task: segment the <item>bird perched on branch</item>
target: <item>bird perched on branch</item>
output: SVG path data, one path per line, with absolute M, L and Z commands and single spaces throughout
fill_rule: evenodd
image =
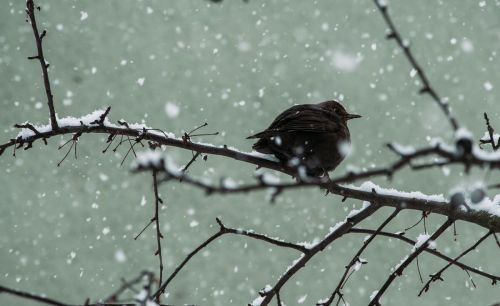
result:
M 349 114 L 339 102 L 332 100 L 316 104 L 306 104 L 294 106 L 279 114 L 267 129 L 254 135 L 247 137 L 249 139 L 259 138 L 257 142 L 253 145 L 253 149 L 261 153 L 274 155 L 286 166 L 299 169 L 303 165 L 308 176 L 318 176 L 327 175 L 327 172 L 335 169 L 349 152 L 350 146 L 350 134 L 347 125 L 348 120 L 362 117 L 359 115 Z

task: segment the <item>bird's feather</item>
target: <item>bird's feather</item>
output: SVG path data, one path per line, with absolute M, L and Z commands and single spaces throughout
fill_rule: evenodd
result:
M 321 108 L 318 105 L 311 104 L 297 105 L 280 114 L 271 124 L 267 129 L 247 138 L 263 138 L 272 137 L 283 133 L 294 132 L 305 132 L 316 133 L 335 132 L 341 129 L 339 117 L 334 113 Z

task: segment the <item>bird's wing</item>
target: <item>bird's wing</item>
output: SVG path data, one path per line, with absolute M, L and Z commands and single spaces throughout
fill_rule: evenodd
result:
M 258 138 L 271 137 L 281 133 L 294 132 L 309 132 L 313 133 L 334 132 L 340 130 L 340 120 L 335 114 L 322 109 L 316 105 L 297 105 L 281 113 L 271 124 L 267 129 L 247 138 Z

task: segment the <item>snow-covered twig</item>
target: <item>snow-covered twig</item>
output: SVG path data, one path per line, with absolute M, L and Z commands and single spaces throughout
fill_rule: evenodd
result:
M 126 136 L 145 141 L 149 141 L 158 146 L 169 146 L 176 147 L 200 153 L 224 156 L 233 159 L 253 164 L 260 167 L 276 170 L 291 174 L 296 172 L 294 170 L 282 165 L 273 158 L 260 154 L 243 152 L 225 145 L 219 146 L 188 141 L 184 141 L 181 137 L 177 137 L 173 134 L 149 127 L 143 124 L 125 124 L 113 124 L 106 119 L 102 124 L 98 121 L 100 117 L 107 110 L 99 110 L 87 115 L 80 117 L 67 117 L 58 119 L 59 125 L 59 129 L 55 132 L 50 125 L 35 126 L 31 124 L 38 132 L 37 134 L 28 128 L 23 128 L 17 137 L 5 143 L 0 145 L 0 155 L 9 147 L 23 148 L 27 144 L 31 148 L 33 143 L 38 140 L 47 140 L 53 137 L 62 135 L 79 133 L 84 134 L 105 134 L 109 135 L 108 142 L 112 141 L 115 136 L 120 135 Z
M 161 156 L 155 155 L 151 161 L 144 159 L 137 163 L 133 171 L 147 171 L 156 170 L 165 175 L 162 181 L 174 180 L 204 190 L 208 195 L 215 194 L 229 194 L 248 193 L 261 190 L 270 190 L 275 194 L 279 194 L 286 190 L 311 187 L 319 187 L 325 189 L 334 194 L 340 195 L 346 198 L 351 198 L 369 202 L 383 206 L 424 211 L 448 216 L 453 213 L 456 219 L 477 224 L 485 228 L 496 232 L 500 231 L 500 208 L 499 197 L 492 200 L 483 201 L 481 205 L 477 205 L 469 211 L 465 210 L 454 211 L 452 205 L 441 195 L 427 195 L 420 192 L 404 192 L 389 188 L 384 188 L 368 181 L 359 186 L 341 186 L 322 178 L 312 178 L 307 181 L 285 183 L 268 181 L 259 179 L 257 183 L 241 185 L 227 184 L 222 183 L 218 185 L 193 177 L 179 170 L 178 166 L 170 162 L 165 161 Z
M 495 134 L 495 130 L 494 129 L 490 123 L 489 118 L 486 112 L 484 114 L 485 124 L 486 122 L 487 131 L 484 136 L 480 139 L 480 144 L 491 144 L 493 150 L 496 151 L 500 148 L 500 136 L 499 134 Z
M 279 293 L 281 289 L 288 281 L 292 277 L 307 264 L 307 262 L 333 242 L 347 233 L 354 226 L 367 218 L 377 211 L 380 206 L 367 203 L 361 209 L 350 212 L 346 219 L 330 229 L 330 232 L 322 240 L 311 247 L 308 252 L 303 254 L 290 265 L 273 286 L 264 292 L 259 293 L 263 298 L 260 302 L 259 306 L 264 306 L 269 305 L 275 295 Z
M 15 126 L 22 129 L 17 137 L 0 146 L 0 155 L 8 147 L 30 149 L 36 140 L 43 140 L 47 145 L 47 139 L 59 135 L 72 134 L 72 144 L 64 160 L 74 146 L 76 155 L 76 142 L 81 135 L 89 133 L 107 133 L 109 146 L 118 135 L 120 140 L 115 150 L 123 143 L 129 142 L 130 147 L 123 161 L 131 151 L 135 154 L 134 146 L 147 139 L 151 147 L 172 146 L 192 151 L 193 157 L 181 172 L 164 161 L 158 153 L 138 157 L 139 166 L 153 171 L 155 200 L 155 215 L 150 224 L 156 222 L 157 253 L 160 259 L 160 289 L 153 295 L 151 293 L 152 275 L 149 275 L 149 281 L 143 294 L 137 299 L 142 305 L 149 301 L 152 296 L 159 302 L 159 297 L 168 284 L 189 260 L 198 252 L 223 234 L 230 233 L 249 237 L 300 251 L 302 255 L 289 268 L 273 287 L 266 288 L 257 300 L 259 305 L 267 305 L 275 294 L 279 305 L 283 304 L 279 295 L 281 287 L 316 254 L 339 237 L 353 230 L 352 226 L 374 213 L 381 206 L 391 206 L 396 208 L 394 215 L 401 209 L 415 209 L 453 216 L 453 220 L 460 219 L 478 224 L 493 231 L 500 231 L 499 210 L 494 201 L 486 201 L 470 211 L 453 211 L 453 206 L 441 196 L 430 196 L 417 192 L 407 193 L 380 187 L 370 182 L 363 183 L 360 187 L 352 186 L 347 187 L 336 185 L 379 176 L 392 177 L 394 173 L 407 166 L 414 170 L 419 170 L 453 164 L 462 164 L 468 169 L 472 166 L 496 168 L 500 168 L 500 155 L 481 151 L 474 147 L 472 139 L 466 130 L 458 129 L 458 124 L 451 113 L 447 102 L 441 99 L 432 87 L 421 67 L 416 61 L 409 47 L 395 27 L 387 11 L 387 4 L 380 0 L 375 1 L 390 29 L 389 39 L 395 39 L 414 69 L 414 73 L 419 77 L 423 85 L 420 92 L 429 94 L 441 108 L 456 131 L 456 143 L 450 147 L 435 145 L 419 149 L 394 144 L 389 146 L 400 158 L 388 166 L 357 173 L 351 172 L 328 181 L 316 178 L 295 183 L 282 183 L 258 177 L 258 184 L 239 186 L 227 181 L 218 186 L 187 176 L 185 172 L 201 153 L 218 155 L 296 176 L 297 170 L 281 164 L 271 157 L 266 157 L 253 153 L 245 153 L 227 146 L 218 147 L 213 145 L 191 142 L 191 133 L 185 133 L 183 137 L 177 138 L 169 133 L 142 125 L 130 124 L 123 120 L 118 121 L 118 125 L 111 123 L 108 119 L 110 108 L 78 118 L 67 117 L 59 119 L 55 111 L 48 74 L 48 64 L 43 56 L 42 41 L 47 31 L 39 34 L 35 18 L 35 5 L 33 0 L 27 0 L 27 11 L 35 37 L 38 54 L 29 59 L 38 59 L 42 67 L 42 73 L 49 106 L 49 125 L 38 126 L 28 123 Z M 249 231 L 226 228 L 219 219 L 220 230 L 187 256 L 166 282 L 162 284 L 163 268 L 161 252 L 161 237 L 159 215 L 158 173 L 164 174 L 167 179 L 176 178 L 211 193 L 235 193 L 266 189 L 271 189 L 274 197 L 285 189 L 300 188 L 310 186 L 324 188 L 345 198 L 352 198 L 372 202 L 371 206 L 364 206 L 361 210 L 351 212 L 344 221 L 331 228 L 330 233 L 318 243 L 311 245 L 289 243 Z M 382 234 L 382 228 L 394 217 L 390 217 L 369 238 L 352 261 L 338 287 L 338 295 L 348 277 L 347 273 L 353 264 L 359 263 L 359 255 L 374 237 Z M 401 269 L 405 263 L 409 264 L 415 253 L 424 251 L 433 252 L 427 245 L 433 237 L 423 236 L 414 246 L 412 253 L 397 269 Z M 485 114 L 491 144 L 496 151 L 495 136 Z M 438 160 L 415 164 L 420 158 L 438 157 Z M 373 295 L 377 301 L 389 285 Z M 449 263 L 460 266 L 457 258 Z
M 427 237 L 424 241 L 416 243 L 412 251 L 397 267 L 394 272 L 392 272 L 382 286 L 371 300 L 368 306 L 380 306 L 380 300 L 383 295 L 392 283 L 397 277 L 402 275 L 403 271 L 408 267 L 410 263 L 414 260 L 428 247 L 430 243 L 434 241 L 448 228 L 453 224 L 454 220 L 450 218 L 448 218 L 431 236 Z
M 343 298 L 342 288 L 344 287 L 348 279 L 356 269 L 352 270 L 351 274 L 349 274 L 352 267 L 358 264 L 362 264 L 360 257 L 363 252 L 367 247 L 373 240 L 391 220 L 395 218 L 400 211 L 400 208 L 396 208 L 392 214 L 387 218 L 384 221 L 377 229 L 374 233 L 370 235 L 368 239 L 366 239 L 361 247 L 346 266 L 343 274 L 331 296 L 327 299 L 317 303 L 316 306 L 330 306 L 334 299 L 337 294 L 339 296 L 339 300 Z
M 154 146 L 172 146 L 192 151 L 201 154 L 209 154 L 223 156 L 244 162 L 253 164 L 259 167 L 280 171 L 292 175 L 296 175 L 296 170 L 280 163 L 274 159 L 254 152 L 246 153 L 227 146 L 218 146 L 187 141 L 170 133 L 149 127 L 143 124 L 129 124 L 121 120 L 118 125 L 112 123 L 104 116 L 109 114 L 109 107 L 105 110 L 99 110 L 81 117 L 67 117 L 58 119 L 59 127 L 57 131 L 52 130 L 50 125 L 38 126 L 32 124 L 19 126 L 23 128 L 16 138 L 12 139 L 8 142 L 0 145 L 0 154 L 10 147 L 14 146 L 20 148 L 27 144 L 26 149 L 31 148 L 33 143 L 37 140 L 46 140 L 59 135 L 100 133 L 109 134 L 108 142 L 112 142 L 115 136 L 119 135 L 137 139 L 136 143 L 143 140 L 148 141 Z M 401 151 L 401 146 L 394 144 L 387 145 L 401 158 L 387 166 L 356 173 L 352 172 L 332 178 L 331 182 L 339 184 L 353 182 L 363 179 L 381 176 L 393 177 L 394 173 L 409 165 L 413 170 L 417 170 L 454 164 L 462 164 L 468 167 L 475 166 L 479 167 L 500 168 L 500 154 L 481 151 L 478 147 L 472 145 L 473 139 L 458 139 L 456 146 L 451 146 L 440 143 L 418 149 Z M 427 163 L 416 164 L 417 159 L 429 157 L 440 158 L 440 160 Z M 465 142 L 471 145 L 469 150 L 463 150 L 463 146 L 470 147 Z
M 201 154 L 209 154 L 223 156 L 244 162 L 253 164 L 259 167 L 275 170 L 292 175 L 296 175 L 296 170 L 280 163 L 274 159 L 260 154 L 243 152 L 225 145 L 219 146 L 189 141 L 176 137 L 171 133 L 148 127 L 143 124 L 129 124 L 121 120 L 118 125 L 111 123 L 106 117 L 109 113 L 109 107 L 105 110 L 99 110 L 79 118 L 69 117 L 58 119 L 59 127 L 57 131 L 52 130 L 50 125 L 38 126 L 30 124 L 28 128 L 23 128 L 16 138 L 0 146 L 0 154 L 7 148 L 13 146 L 20 148 L 26 145 L 26 149 L 31 148 L 34 141 L 41 139 L 45 141 L 58 135 L 100 133 L 108 134 L 108 144 L 118 135 L 129 137 L 125 141 L 135 138 L 135 143 L 131 145 L 131 151 L 136 143 L 140 143 L 142 140 L 150 142 L 150 146 L 172 146 L 192 151 Z M 409 150 L 401 151 L 401 146 L 393 144 L 388 147 L 401 157 L 388 166 L 357 173 L 352 172 L 332 178 L 330 182 L 339 184 L 353 182 L 363 179 L 381 176 L 393 177 L 394 173 L 409 165 L 413 170 L 417 170 L 454 164 L 462 164 L 468 167 L 475 166 L 479 167 L 500 168 L 500 154 L 481 151 L 478 147 L 472 145 L 473 139 L 458 139 L 455 147 L 438 143 L 409 152 Z M 437 157 L 441 160 L 428 163 L 415 164 L 416 160 L 429 157 Z M 469 147 L 465 143 L 470 144 L 470 149 L 464 151 L 464 147 Z

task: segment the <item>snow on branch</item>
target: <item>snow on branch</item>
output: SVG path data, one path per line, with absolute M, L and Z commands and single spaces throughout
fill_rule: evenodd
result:
M 428 247 L 424 249 L 426 252 L 446 261 L 466 271 L 468 271 L 484 277 L 494 282 L 500 281 L 500 276 L 496 276 L 488 273 L 476 268 L 469 266 L 458 261 L 458 259 L 453 259 L 434 249 Z M 406 243 L 412 246 L 416 245 L 418 242 L 404 236 L 404 233 L 394 233 L 381 231 L 376 234 L 380 236 L 392 238 Z M 360 228 L 353 228 L 348 232 L 353 233 L 368 234 L 372 235 L 376 233 L 376 230 Z
M 495 133 L 495 131 L 491 124 L 488 116 L 486 112 L 484 113 L 484 117 L 486 124 L 487 130 L 484 135 L 480 140 L 480 144 L 491 144 L 492 150 L 497 151 L 500 147 L 500 134 Z
M 16 137 L 0 146 L 0 156 L 8 148 L 19 149 L 31 149 L 35 141 L 40 140 L 47 146 L 49 138 L 67 134 L 71 137 L 60 149 L 71 142 L 70 148 L 58 165 L 64 161 L 73 148 L 77 157 L 76 143 L 83 134 L 103 134 L 107 136 L 105 152 L 115 143 L 114 152 L 123 144 L 129 147 L 122 162 L 130 155 L 135 155 L 134 172 L 151 171 L 153 175 L 153 190 L 155 201 L 154 216 L 139 235 L 152 224 L 156 224 L 156 253 L 159 257 L 159 282 L 151 272 L 144 272 L 137 278 L 125 283 L 107 299 L 92 304 L 87 300 L 84 305 L 115 305 L 122 293 L 128 290 L 135 292 L 134 301 L 143 305 L 160 305 L 160 297 L 174 278 L 193 257 L 212 242 L 226 234 L 240 235 L 300 252 L 300 257 L 293 261 L 273 285 L 266 285 L 251 305 L 268 305 L 275 296 L 279 306 L 284 305 L 280 296 L 281 288 L 317 254 L 346 233 L 370 233 L 356 254 L 347 265 L 342 278 L 330 297 L 319 302 L 318 305 L 330 305 L 336 296 L 346 304 L 341 290 L 351 275 L 367 262 L 360 256 L 370 242 L 378 236 L 394 237 L 413 245 L 411 251 L 396 267 L 382 287 L 372 294 L 370 305 L 379 305 L 381 297 L 397 276 L 401 275 L 406 267 L 424 251 L 448 261 L 448 265 L 433 275 L 423 290 L 428 290 L 430 283 L 441 278 L 442 272 L 452 265 L 488 278 L 495 284 L 498 277 L 476 269 L 459 262 L 460 258 L 475 248 L 488 237 L 492 235 L 500 247 L 496 233 L 500 231 L 500 194 L 491 199 L 486 197 L 483 188 L 478 191 L 479 196 L 460 191 L 455 193 L 448 199 L 442 195 L 428 195 L 418 191 L 401 191 L 377 185 L 367 179 L 381 176 L 390 179 L 400 170 L 407 167 L 414 171 L 450 165 L 464 166 L 466 172 L 472 167 L 487 167 L 493 170 L 500 170 L 500 136 L 495 133 L 486 113 L 484 115 L 488 132 L 479 140 L 480 145 L 491 144 L 493 152 L 484 151 L 476 145 L 472 134 L 460 126 L 450 110 L 449 103 L 439 96 L 411 50 L 408 42 L 403 38 L 390 17 L 386 0 L 374 0 L 389 29 L 388 39 L 394 39 L 403 52 L 422 84 L 420 93 L 430 95 L 443 112 L 455 131 L 452 145 L 438 140 L 429 146 L 418 148 L 408 145 L 392 143 L 386 146 L 399 157 L 387 166 L 364 171 L 351 171 L 333 178 L 323 177 L 310 178 L 300 176 L 300 169 L 280 163 L 276 158 L 254 152 L 243 152 L 231 146 L 192 142 L 193 132 L 207 125 L 206 123 L 179 137 L 171 133 L 142 124 L 133 124 L 122 119 L 113 124 L 109 119 L 111 107 L 79 117 L 58 117 L 55 110 L 48 72 L 49 65 L 43 54 L 43 40 L 47 33 L 44 29 L 40 34 L 34 13 L 41 9 L 31 0 L 26 0 L 26 10 L 36 43 L 37 54 L 28 58 L 40 62 L 49 112 L 49 124 L 39 125 L 28 122 L 14 125 L 20 130 Z M 323 239 L 314 242 L 292 243 L 244 229 L 227 227 L 218 218 L 219 231 L 213 234 L 183 259 L 170 276 L 164 281 L 159 209 L 162 202 L 159 191 L 159 184 L 168 181 L 177 181 L 203 190 L 208 194 L 224 194 L 247 193 L 262 190 L 271 191 L 271 201 L 287 190 L 299 188 L 320 188 L 337 195 L 363 201 L 362 207 L 349 213 L 344 220 L 331 227 Z M 221 180 L 219 184 L 213 184 L 209 180 L 190 176 L 186 171 L 201 154 L 212 154 L 284 173 L 300 179 L 292 182 L 284 182 L 265 172 L 257 175 L 255 183 L 239 184 L 228 178 Z M 403 208 L 423 211 L 423 221 L 430 212 L 447 216 L 447 220 L 433 235 L 421 234 L 415 242 L 403 236 L 381 231 Z M 488 229 L 488 233 L 460 255 L 452 260 L 435 249 L 435 240 L 457 220 L 462 220 L 476 224 Z M 382 206 L 395 207 L 394 212 L 375 230 L 355 229 L 356 225 L 372 215 Z M 169 146 L 191 151 L 193 157 L 181 168 L 162 153 L 162 146 Z M 60 302 L 28 293 L 0 286 L 1 292 L 51 305 L 67 305 Z M 136 146 L 147 146 L 152 150 L 136 152 Z M 152 289 L 154 283 L 159 283 L 157 292 Z M 361 186 L 348 185 L 359 181 Z M 198 135 L 216 135 L 218 132 Z M 139 291 L 133 287 L 143 285 Z
M 366 203 L 362 208 L 349 213 L 344 221 L 337 223 L 337 225 L 331 228 L 329 233 L 320 241 L 312 246 L 307 253 L 301 254 L 301 256 L 292 262 L 287 268 L 283 274 L 281 275 L 273 286 L 266 287 L 266 289 L 259 292 L 260 297 L 257 297 L 254 301 L 259 301 L 259 306 L 265 306 L 269 304 L 275 296 L 279 297 L 279 294 L 282 287 L 316 255 L 322 251 L 333 242 L 347 233 L 357 224 L 358 224 L 377 211 L 380 206 Z M 282 299 L 278 299 L 280 305 Z
M 397 265 L 386 281 L 378 291 L 370 298 L 370 302 L 367 306 L 377 306 L 381 305 L 380 300 L 383 295 L 392 283 L 397 277 L 402 275 L 403 271 L 408 267 L 410 263 L 414 260 L 428 247 L 430 243 L 434 241 L 443 234 L 445 230 L 453 224 L 454 220 L 450 218 L 448 218 L 432 235 L 424 237 L 417 242 L 410 253 Z
M 360 187 L 351 185 L 341 186 L 335 183 L 335 179 L 329 181 L 323 178 L 312 178 L 306 181 L 292 182 L 279 182 L 264 180 L 258 175 L 256 183 L 239 185 L 223 183 L 229 181 L 223 179 L 220 184 L 214 184 L 206 180 L 193 177 L 184 172 L 180 171 L 181 167 L 177 166 L 171 159 L 159 153 L 144 153 L 149 159 L 141 157 L 141 160 L 137 162 L 133 169 L 134 172 L 155 170 L 163 174 L 161 181 L 169 181 L 173 180 L 199 188 L 205 191 L 207 195 L 216 194 L 227 194 L 246 193 L 263 190 L 271 191 L 274 198 L 286 190 L 309 187 L 318 187 L 347 198 L 351 198 L 378 204 L 382 206 L 398 207 L 404 209 L 413 209 L 441 214 L 447 216 L 453 214 L 455 218 L 474 223 L 491 230 L 500 231 L 500 196 L 491 199 L 484 197 L 479 203 L 469 204 L 470 210 L 455 207 L 442 195 L 427 195 L 419 191 L 408 192 L 396 190 L 392 188 L 383 188 L 369 181 L 364 182 Z

